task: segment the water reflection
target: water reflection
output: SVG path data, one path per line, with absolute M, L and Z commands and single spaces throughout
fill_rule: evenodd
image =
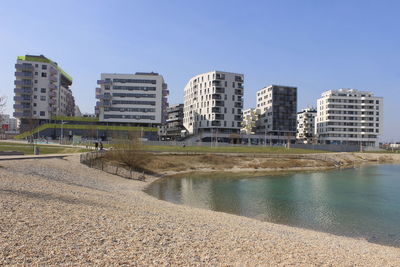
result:
M 374 242 L 400 246 L 400 228 L 398 224 L 400 217 L 400 165 L 379 165 L 335 171 L 310 173 L 301 173 L 273 176 L 232 178 L 226 177 L 197 177 L 173 178 L 164 179 L 151 185 L 147 190 L 148 193 L 160 199 L 176 203 L 251 217 L 261 220 L 307 228 L 338 234 L 365 238 Z

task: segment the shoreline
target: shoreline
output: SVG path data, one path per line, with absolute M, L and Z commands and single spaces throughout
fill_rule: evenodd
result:
M 316 265 L 365 266 L 369 265 L 382 266 L 400 266 L 400 249 L 393 247 L 370 243 L 365 240 L 333 235 L 332 234 L 261 221 L 251 218 L 181 205 L 159 200 L 143 191 L 145 187 L 160 178 L 147 176 L 146 182 L 126 179 L 91 168 L 81 164 L 77 155 L 64 159 L 24 160 L 19 164 L 4 160 L 0 169 L 0 203 L 3 207 L 0 223 L 0 228 L 4 230 L 0 238 L 0 264 L 11 265 L 19 264 L 40 265 L 78 264 L 87 265 L 147 265 L 202 266 L 206 265 L 221 266 L 245 266 L 264 265 L 269 266 L 290 265 L 303 266 Z

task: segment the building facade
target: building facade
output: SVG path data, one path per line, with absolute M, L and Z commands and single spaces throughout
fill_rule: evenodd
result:
M 244 82 L 244 75 L 242 74 L 217 71 L 212 71 L 195 76 L 189 80 L 184 89 L 184 113 L 183 124 L 189 134 L 199 135 L 206 134 L 220 134 L 224 135 L 239 134 L 241 129 L 242 117 Z
M 255 134 L 256 130 L 256 125 L 258 118 L 257 110 L 255 109 L 250 108 L 250 109 L 243 110 L 243 118 L 241 132 L 243 134 L 252 135 L 250 134 Z
M 58 66 L 58 64 L 42 55 L 39 56 L 31 55 L 17 57 L 17 62 L 15 65 L 16 70 L 15 74 L 14 105 L 14 117 L 21 119 L 28 119 L 49 120 L 53 116 L 74 116 L 75 106 L 75 101 L 70 87 L 72 84 L 72 78 Z
M 137 73 L 133 74 L 101 74 L 101 79 L 97 82 L 100 87 L 96 88 L 96 97 L 98 100 L 96 104 L 96 112 L 101 122 L 118 123 L 122 123 L 139 126 L 158 126 L 165 122 L 167 114 L 166 110 L 168 106 L 167 97 L 169 92 L 162 76 L 157 73 Z
M 310 144 L 314 143 L 316 141 L 315 134 L 315 129 L 317 110 L 314 108 L 307 108 L 297 113 L 297 133 L 296 138 L 299 143 Z
M 179 139 L 185 135 L 185 129 L 183 125 L 183 117 L 184 105 L 182 104 L 179 104 L 168 107 L 167 110 L 168 117 L 166 121 L 165 136 L 166 138 L 175 140 Z
M 316 130 L 318 138 L 318 142 L 324 144 L 338 144 L 379 147 L 378 137 L 383 132 L 383 98 L 374 96 L 372 92 L 361 91 L 354 89 L 340 89 L 338 90 L 332 90 L 324 92 L 318 100 L 317 105 L 317 109 Z
M 256 132 L 259 134 L 264 134 L 272 137 L 270 138 L 277 140 L 273 142 L 286 142 L 285 139 L 289 139 L 292 143 L 295 139 L 297 128 L 297 87 L 273 85 L 265 87 L 257 92 L 257 112 L 259 116 L 257 123 Z

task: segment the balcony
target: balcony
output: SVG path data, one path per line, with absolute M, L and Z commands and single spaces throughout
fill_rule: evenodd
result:
M 15 110 L 20 110 L 24 109 L 25 106 L 21 104 L 14 104 L 13 107 Z M 30 109 L 29 105 L 27 108 Z
M 217 107 L 212 107 L 212 113 L 221 113 L 221 108 Z
M 49 84 L 48 88 L 49 86 L 49 89 L 54 90 L 58 89 L 56 88 L 58 87 L 54 84 Z
M 215 86 L 222 86 L 222 82 L 220 81 L 218 81 L 214 80 L 213 82 L 212 80 L 212 85 Z
M 96 103 L 96 107 L 110 107 L 111 106 L 111 102 L 105 102 L 101 101 L 103 102 L 97 101 Z
M 211 121 L 211 126 L 221 126 L 221 121 Z
M 56 92 L 54 91 L 50 91 L 49 94 L 50 97 L 56 97 Z
M 32 86 L 33 84 L 31 80 L 15 80 L 14 83 L 17 86 Z
M 224 101 L 216 101 L 215 104 L 215 106 L 220 107 L 224 107 Z
M 225 93 L 225 88 L 221 87 L 215 87 L 215 88 L 214 92 L 217 93 Z
M 235 95 L 238 95 L 243 96 L 243 90 L 235 89 Z
M 15 68 L 18 70 L 27 71 L 33 71 L 34 69 L 33 65 L 32 64 L 28 64 L 24 63 L 26 64 L 15 64 Z
M 166 89 L 162 90 L 162 95 L 164 96 L 168 96 L 169 94 L 169 90 L 164 90 Z
M 235 121 L 242 121 L 242 116 L 240 115 L 235 115 L 234 118 Z
M 31 72 L 15 72 L 15 76 L 18 78 L 25 79 L 32 79 L 33 77 L 33 73 Z
M 99 94 L 101 95 L 96 95 L 97 100 L 98 99 L 105 100 L 111 100 L 112 96 L 109 94 Z
M 13 117 L 18 118 L 30 117 L 32 116 L 31 112 L 25 111 L 23 112 L 15 112 L 13 113 Z
M 49 70 L 51 75 L 55 75 L 59 73 L 58 72 L 55 68 L 51 66 Z
M 223 97 L 219 94 L 213 94 L 212 97 L 212 99 L 221 100 L 222 98 Z
M 218 120 L 224 120 L 224 114 L 215 114 L 215 119 Z
M 219 80 L 225 80 L 225 75 L 223 74 L 216 74 L 216 79 Z
M 96 95 L 102 94 L 102 89 L 98 87 L 96 89 Z
M 55 105 L 56 103 L 56 99 L 50 99 L 48 103 L 52 105 Z
M 57 82 L 58 79 L 56 79 L 58 78 L 52 75 L 49 77 L 49 80 L 52 82 Z
M 31 97 L 15 96 L 14 97 L 14 101 L 17 102 L 31 102 Z
M 32 94 L 32 89 L 18 88 L 14 88 L 14 93 L 19 94 Z
M 111 85 L 112 83 L 112 81 L 110 80 L 97 80 L 97 84 L 100 85 Z
M 237 108 L 243 108 L 243 103 L 241 102 L 235 102 L 234 107 Z
M 240 76 L 235 76 L 235 82 L 243 82 L 243 78 Z

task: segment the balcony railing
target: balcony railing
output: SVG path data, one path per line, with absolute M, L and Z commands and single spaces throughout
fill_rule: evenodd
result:
M 222 98 L 223 97 L 219 94 L 213 94 L 212 96 L 212 100 L 213 99 L 221 100 Z
M 221 126 L 221 121 L 212 121 L 211 124 L 211 126 Z
M 234 118 L 235 121 L 242 121 L 242 116 L 240 115 L 235 115 Z
M 222 83 L 220 81 L 214 80 L 213 82 L 212 80 L 212 85 L 215 86 L 222 86 Z
M 31 72 L 15 72 L 15 76 L 19 78 L 24 78 L 26 79 L 33 78 L 33 73 Z
M 224 120 L 224 114 L 215 114 L 215 119 L 218 120 Z
M 14 93 L 19 94 L 32 94 L 32 90 L 31 89 L 19 88 L 14 88 Z
M 52 75 L 49 77 L 49 80 L 53 82 L 57 82 L 58 79 L 56 79 L 58 78 Z
M 19 102 L 31 102 L 31 98 L 29 97 L 18 96 L 14 96 L 14 101 Z
M 49 94 L 50 97 L 56 97 L 56 92 L 54 91 L 50 91 Z
M 215 93 L 225 93 L 225 88 L 221 87 L 215 87 L 215 91 L 214 89 Z
M 34 70 L 34 68 L 32 64 L 15 64 L 15 68 L 19 70 L 30 70 L 30 71 Z
M 243 107 L 243 103 L 239 102 L 235 102 L 234 107 L 238 108 L 242 108 Z
M 15 112 L 13 113 L 13 117 L 18 118 L 30 117 L 32 116 L 31 112 L 27 111 L 23 111 L 25 112 Z
M 54 90 L 58 89 L 56 88 L 58 87 L 54 84 L 49 84 L 49 89 Z
M 33 84 L 31 80 L 15 80 L 14 83 L 17 86 L 32 86 Z
M 238 95 L 243 96 L 243 90 L 241 90 L 235 89 L 235 94 Z
M 97 84 L 102 85 L 111 85 L 112 83 L 112 81 L 110 80 L 97 80 Z
M 223 107 L 224 105 L 224 101 L 216 101 L 215 106 L 219 107 Z
M 221 108 L 217 107 L 213 107 L 212 109 L 212 113 L 221 113 Z

